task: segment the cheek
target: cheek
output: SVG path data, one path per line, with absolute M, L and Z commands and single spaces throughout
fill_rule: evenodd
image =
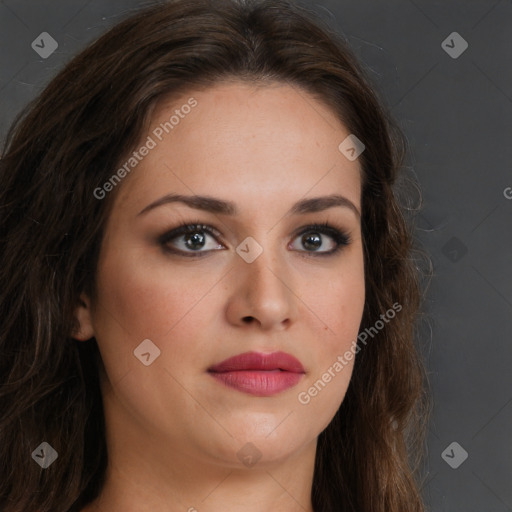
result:
M 116 320 L 122 329 L 130 333 L 136 338 L 145 337 L 161 338 L 180 323 L 215 283 L 214 277 L 208 272 L 202 273 L 201 279 L 172 265 L 161 265 L 157 268 L 146 261 L 134 258 L 131 260 L 111 257 L 98 269 L 98 282 L 99 302 L 111 315 L 109 322 Z
M 167 357 L 165 351 L 171 338 L 179 342 L 173 344 L 173 358 L 191 357 L 187 353 L 190 349 L 190 340 L 194 338 L 194 331 L 206 327 L 199 324 L 209 321 L 206 317 L 197 313 L 201 310 L 202 302 L 208 302 L 206 296 L 218 280 L 206 271 L 201 279 L 167 265 L 157 270 L 155 266 L 136 258 L 120 258 L 111 252 L 111 257 L 105 259 L 98 269 L 98 303 L 94 318 L 94 327 L 99 348 L 106 368 L 112 380 L 116 381 L 134 368 L 139 370 L 140 363 L 134 356 L 134 350 L 146 339 L 150 339 L 160 350 L 163 356 L 158 363 L 163 364 Z M 180 339 L 187 343 L 179 343 Z
M 364 267 L 360 259 L 353 259 L 336 272 L 329 276 L 317 281 L 315 286 L 315 280 L 305 284 L 305 291 L 303 300 L 307 307 L 320 321 L 321 331 L 325 336 L 323 345 L 325 353 L 341 349 L 349 344 L 357 335 L 363 312 L 365 300 L 365 286 Z
M 303 408 L 325 428 L 329 423 L 342 402 L 350 382 L 357 352 L 356 342 L 365 304 L 365 291 L 364 268 L 362 260 L 356 259 L 348 264 L 321 288 L 310 294 L 306 302 L 309 308 L 321 321 L 321 335 L 318 336 L 314 355 L 313 370 L 304 384 L 298 391 L 297 398 L 299 410 Z
M 339 283 L 334 283 L 330 281 L 323 291 L 318 293 L 310 298 L 310 307 L 312 311 L 318 315 L 324 325 L 323 329 L 336 337 L 343 338 L 345 333 L 350 333 L 358 329 L 361 320 L 365 297 L 364 292 L 364 281 L 359 282 L 353 278 L 351 278 Z
M 356 342 L 364 307 L 364 286 L 354 284 L 354 287 L 346 286 L 320 297 L 316 304 L 324 306 L 318 310 L 323 312 L 322 319 L 325 324 L 316 340 L 312 368 L 306 380 L 298 390 L 296 395 L 298 412 L 306 423 L 312 422 L 313 433 L 317 434 L 328 426 L 343 401 L 351 380 L 357 351 Z

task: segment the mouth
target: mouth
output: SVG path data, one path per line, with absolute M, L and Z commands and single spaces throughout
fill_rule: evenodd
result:
M 304 375 L 305 371 L 300 361 L 291 355 L 283 352 L 276 352 L 267 354 L 255 352 L 247 352 L 228 359 L 208 369 L 208 373 L 221 383 L 229 387 L 245 393 L 261 397 L 274 395 L 297 385 Z

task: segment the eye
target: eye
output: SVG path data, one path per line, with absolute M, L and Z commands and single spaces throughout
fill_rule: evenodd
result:
M 180 226 L 166 233 L 159 238 L 159 243 L 166 252 L 181 254 L 185 256 L 201 256 L 208 251 L 226 248 L 215 240 L 221 235 L 215 230 L 209 226 L 196 223 Z M 215 241 L 207 242 L 210 237 Z
M 316 224 L 308 226 L 301 230 L 297 236 L 300 237 L 299 242 L 306 250 L 305 252 L 313 255 L 324 256 L 332 255 L 339 251 L 344 246 L 350 245 L 350 238 L 346 233 L 334 227 L 327 223 L 322 224 Z M 292 245 L 293 248 L 297 249 L 297 247 Z

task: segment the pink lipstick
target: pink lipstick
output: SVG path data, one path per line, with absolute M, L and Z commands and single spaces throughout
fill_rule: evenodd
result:
M 289 354 L 282 352 L 267 353 L 247 352 L 228 359 L 208 369 L 209 374 L 224 384 L 239 391 L 258 396 L 271 396 L 297 385 L 305 371 L 299 360 Z

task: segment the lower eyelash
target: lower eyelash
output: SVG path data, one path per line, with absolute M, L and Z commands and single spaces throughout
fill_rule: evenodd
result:
M 330 236 L 336 244 L 335 248 L 329 251 L 318 252 L 314 251 L 299 251 L 303 254 L 308 256 L 312 255 L 313 256 L 325 257 L 333 255 L 339 251 L 345 246 L 349 245 L 351 242 L 350 236 L 343 230 L 335 227 L 327 222 L 324 223 L 309 225 L 302 229 L 296 236 L 301 236 L 307 233 L 316 232 Z
M 196 232 L 204 232 L 216 238 L 220 237 L 219 233 L 211 227 L 203 224 L 198 221 L 180 225 L 170 231 L 165 233 L 158 238 L 158 242 L 167 253 L 182 255 L 189 257 L 200 257 L 210 251 L 196 252 L 184 252 L 178 249 L 171 249 L 168 244 L 168 242 L 184 234 Z

